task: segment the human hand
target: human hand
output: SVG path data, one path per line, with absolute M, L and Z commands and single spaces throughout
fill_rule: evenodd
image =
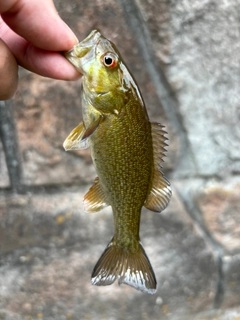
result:
M 1 0 L 0 3 L 0 94 L 0 100 L 8 99 L 14 94 L 17 87 L 18 75 L 18 64 L 27 69 L 40 75 L 57 79 L 68 80 L 76 80 L 80 75 L 76 69 L 61 55 L 60 51 L 66 51 L 71 49 L 78 41 L 76 37 L 69 27 L 64 23 L 58 15 L 52 0 Z

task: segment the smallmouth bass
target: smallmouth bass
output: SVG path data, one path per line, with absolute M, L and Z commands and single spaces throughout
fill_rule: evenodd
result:
M 72 131 L 63 144 L 65 150 L 78 150 L 90 147 L 92 159 L 98 175 L 93 185 L 84 197 L 84 209 L 89 212 L 96 212 L 109 205 L 112 206 L 114 221 L 114 236 L 98 261 L 92 273 L 92 284 L 101 286 L 112 284 L 117 278 L 119 284 L 123 283 L 131 286 L 138 290 L 152 294 L 156 292 L 157 284 L 153 269 L 140 241 L 139 232 L 141 210 L 143 206 L 155 212 L 159 212 L 166 208 L 171 197 L 171 189 L 170 184 L 161 171 L 161 165 L 166 143 L 162 124 L 150 123 L 146 109 L 138 87 L 115 46 L 97 30 L 93 30 L 88 37 L 65 53 L 65 57 L 73 64 L 82 75 L 82 99 L 83 121 Z

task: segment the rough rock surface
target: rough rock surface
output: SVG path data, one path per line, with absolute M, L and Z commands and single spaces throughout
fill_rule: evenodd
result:
M 70 191 L 61 193 L 30 195 L 19 195 L 2 198 L 0 203 L 1 213 L 0 239 L 2 256 L 0 269 L 1 299 L 1 309 L 6 310 L 6 317 L 9 312 L 30 318 L 57 319 L 67 319 L 69 314 L 70 319 L 84 319 L 88 314 L 90 319 L 132 319 L 131 310 L 133 305 L 140 306 L 133 313 L 135 319 L 157 319 L 160 314 L 163 320 L 173 316 L 177 307 L 179 315 L 184 315 L 186 311 L 191 314 L 211 306 L 215 297 L 215 285 L 217 277 L 217 266 L 211 249 L 206 243 L 190 219 L 176 194 L 167 210 L 160 214 L 143 212 L 141 224 L 141 238 L 157 275 L 159 289 L 156 295 L 145 295 L 123 284 L 120 288 L 117 284 L 107 287 L 93 287 L 90 282 L 90 274 L 95 263 L 112 236 L 113 231 L 111 209 L 105 210 L 97 214 L 89 214 L 82 211 L 81 199 L 88 188 L 75 188 Z
M 158 282 L 158 292 L 154 295 L 143 294 L 127 286 L 96 287 L 91 285 L 90 276 L 95 263 L 111 238 L 113 229 L 111 208 L 96 214 L 84 213 L 81 200 L 95 177 L 89 150 L 65 153 L 62 144 L 67 135 L 81 120 L 80 82 L 66 82 L 43 78 L 21 69 L 18 93 L 14 98 L 6 103 L 0 103 L 0 320 L 77 320 L 81 319 L 136 320 L 156 319 L 167 320 L 240 320 L 240 196 L 240 153 L 239 149 L 240 85 L 240 53 L 239 0 L 183 0 L 172 2 L 165 0 L 117 0 L 68 1 L 56 0 L 55 4 L 60 15 L 82 40 L 92 29 L 97 28 L 116 44 L 138 83 L 141 90 L 151 119 L 166 125 L 169 141 L 168 156 L 165 160 L 164 171 L 173 185 L 173 197 L 167 209 L 159 214 L 143 210 L 141 222 L 141 239 L 152 263 Z
M 3 150 L 3 146 L 0 139 L 0 169 L 1 175 L 0 184 L 0 188 L 8 187 L 10 186 L 10 182 L 9 180 L 7 168 L 5 156 Z

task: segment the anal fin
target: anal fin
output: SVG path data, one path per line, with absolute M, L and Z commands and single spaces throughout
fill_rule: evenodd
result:
M 99 181 L 99 180 L 98 176 L 94 181 L 94 184 L 89 190 L 84 197 L 83 204 L 84 202 L 84 210 L 88 212 L 96 212 L 101 210 L 105 207 L 109 205 L 107 202 L 107 200 L 103 189 Z

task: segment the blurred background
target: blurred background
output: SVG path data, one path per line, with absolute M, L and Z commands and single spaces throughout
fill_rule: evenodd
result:
M 240 129 L 240 21 L 238 0 L 182 0 L 178 1 L 160 0 L 67 0 L 56 0 L 55 4 L 60 15 L 82 41 L 92 29 L 100 29 L 103 34 L 115 43 L 140 87 L 151 120 L 165 124 L 170 144 L 163 168 L 174 189 L 170 206 L 163 212 L 158 214 L 143 209 L 141 221 L 141 238 L 155 271 L 158 282 L 158 292 L 154 295 L 144 294 L 124 285 L 120 287 L 116 283 L 108 287 L 91 286 L 90 277 L 93 267 L 113 234 L 113 225 L 111 208 L 92 214 L 84 213 L 81 200 L 96 176 L 92 163 L 89 150 L 66 153 L 61 145 L 69 133 L 82 120 L 80 95 L 81 81 L 67 82 L 44 78 L 21 69 L 18 91 L 13 99 L 0 105 L 0 319 L 9 320 L 38 319 L 55 320 L 78 319 L 137 320 L 157 319 L 184 320 L 240 320 L 240 153 L 239 149 Z

